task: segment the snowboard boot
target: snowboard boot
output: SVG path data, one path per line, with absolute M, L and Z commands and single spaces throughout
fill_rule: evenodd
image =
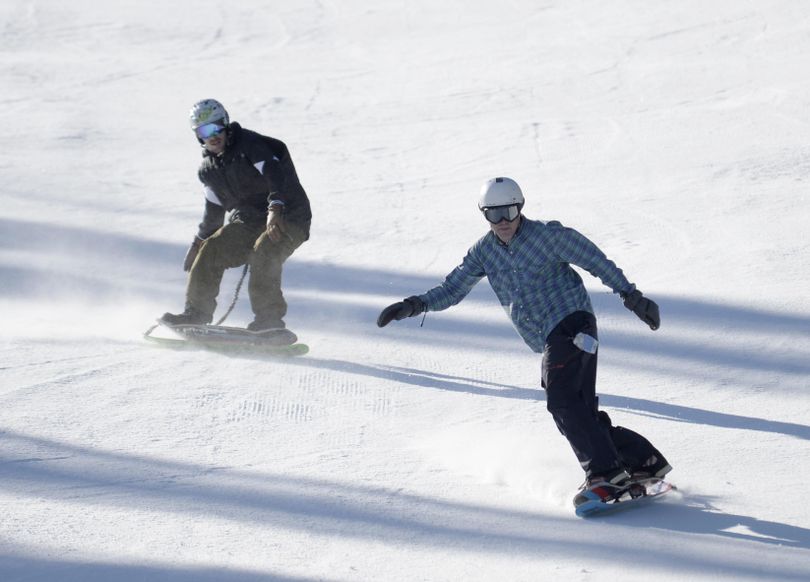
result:
M 607 503 L 619 498 L 627 489 L 630 485 L 631 477 L 629 473 L 622 468 L 618 468 L 600 475 L 592 475 L 588 477 L 578 493 L 574 498 L 574 506 L 577 507 L 589 501 L 599 501 Z
M 247 330 L 255 333 L 260 334 L 271 332 L 277 332 L 278 330 L 285 329 L 285 324 L 283 320 L 275 318 L 256 317 L 252 322 L 247 325 Z
M 184 312 L 178 314 L 166 313 L 159 319 L 169 325 L 194 325 L 207 324 L 211 322 L 213 318 L 211 314 L 207 314 L 195 308 L 187 306 Z
M 298 338 L 294 333 L 286 328 L 285 324 L 281 319 L 256 317 L 247 327 L 247 331 L 251 333 L 263 342 L 267 342 L 276 345 L 290 345 L 296 343 Z
M 641 467 L 635 468 L 632 473 L 633 480 L 653 478 L 662 478 L 672 470 L 671 466 L 661 454 L 657 453 L 652 455 L 643 463 Z

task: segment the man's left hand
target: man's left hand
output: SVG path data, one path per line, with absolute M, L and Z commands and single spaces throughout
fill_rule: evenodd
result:
M 647 298 L 638 290 L 634 290 L 633 292 L 622 296 L 625 307 L 633 312 L 653 330 L 657 330 L 660 326 L 660 317 L 658 305 L 653 301 Z
M 266 231 L 269 239 L 274 242 L 280 242 L 285 232 L 285 226 L 281 207 L 274 207 L 270 209 L 268 216 Z

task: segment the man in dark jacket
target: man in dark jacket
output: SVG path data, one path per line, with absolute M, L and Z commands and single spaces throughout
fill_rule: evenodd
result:
M 203 324 L 212 322 L 224 269 L 250 264 L 249 295 L 255 318 L 246 328 L 257 333 L 285 327 L 283 319 L 288 309 L 281 288 L 282 264 L 309 236 L 311 213 L 309 201 L 300 183 L 286 145 L 280 141 L 243 128 L 236 122 L 230 122 L 227 111 L 217 100 L 207 99 L 194 104 L 190 114 L 191 126 L 203 148 L 203 160 L 197 174 L 204 187 L 205 211 L 196 236 L 185 257 L 184 268 L 189 274 L 185 310 L 179 314 L 166 313 L 161 319 L 170 324 Z M 227 225 L 224 218 L 227 212 L 231 212 Z

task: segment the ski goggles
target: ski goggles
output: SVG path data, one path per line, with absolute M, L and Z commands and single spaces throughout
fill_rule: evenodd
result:
M 216 123 L 210 123 L 201 126 L 195 129 L 195 133 L 199 139 L 204 140 L 208 139 L 217 135 L 226 129 L 222 124 Z
M 486 219 L 493 224 L 497 224 L 505 219 L 509 222 L 514 221 L 519 216 L 520 212 L 519 205 L 515 204 L 505 206 L 489 207 L 481 209 Z

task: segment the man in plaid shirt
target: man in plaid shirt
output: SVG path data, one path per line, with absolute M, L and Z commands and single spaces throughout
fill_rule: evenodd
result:
M 573 501 L 576 506 L 591 500 L 609 501 L 621 495 L 634 479 L 663 476 L 672 469 L 661 453 L 644 437 L 623 427 L 613 426 L 607 413 L 599 411 L 595 388 L 598 339 L 594 310 L 581 278 L 571 265 L 585 269 L 622 297 L 625 305 L 654 330 L 660 326 L 659 307 L 643 295 L 599 248 L 582 234 L 555 221 L 545 222 L 530 220 L 521 214 L 524 198 L 518 184 L 508 178 L 495 178 L 484 184 L 478 205 L 490 225 L 490 231 L 471 247 L 460 265 L 449 274 L 443 283 L 421 295 L 407 298 L 384 309 L 377 320 L 378 326 L 430 311 L 440 311 L 460 302 L 483 277 L 487 277 L 501 304 L 524 341 L 533 351 L 543 354 L 542 385 L 546 391 L 548 409 L 561 433 L 567 438 L 586 474 L 586 482 Z

